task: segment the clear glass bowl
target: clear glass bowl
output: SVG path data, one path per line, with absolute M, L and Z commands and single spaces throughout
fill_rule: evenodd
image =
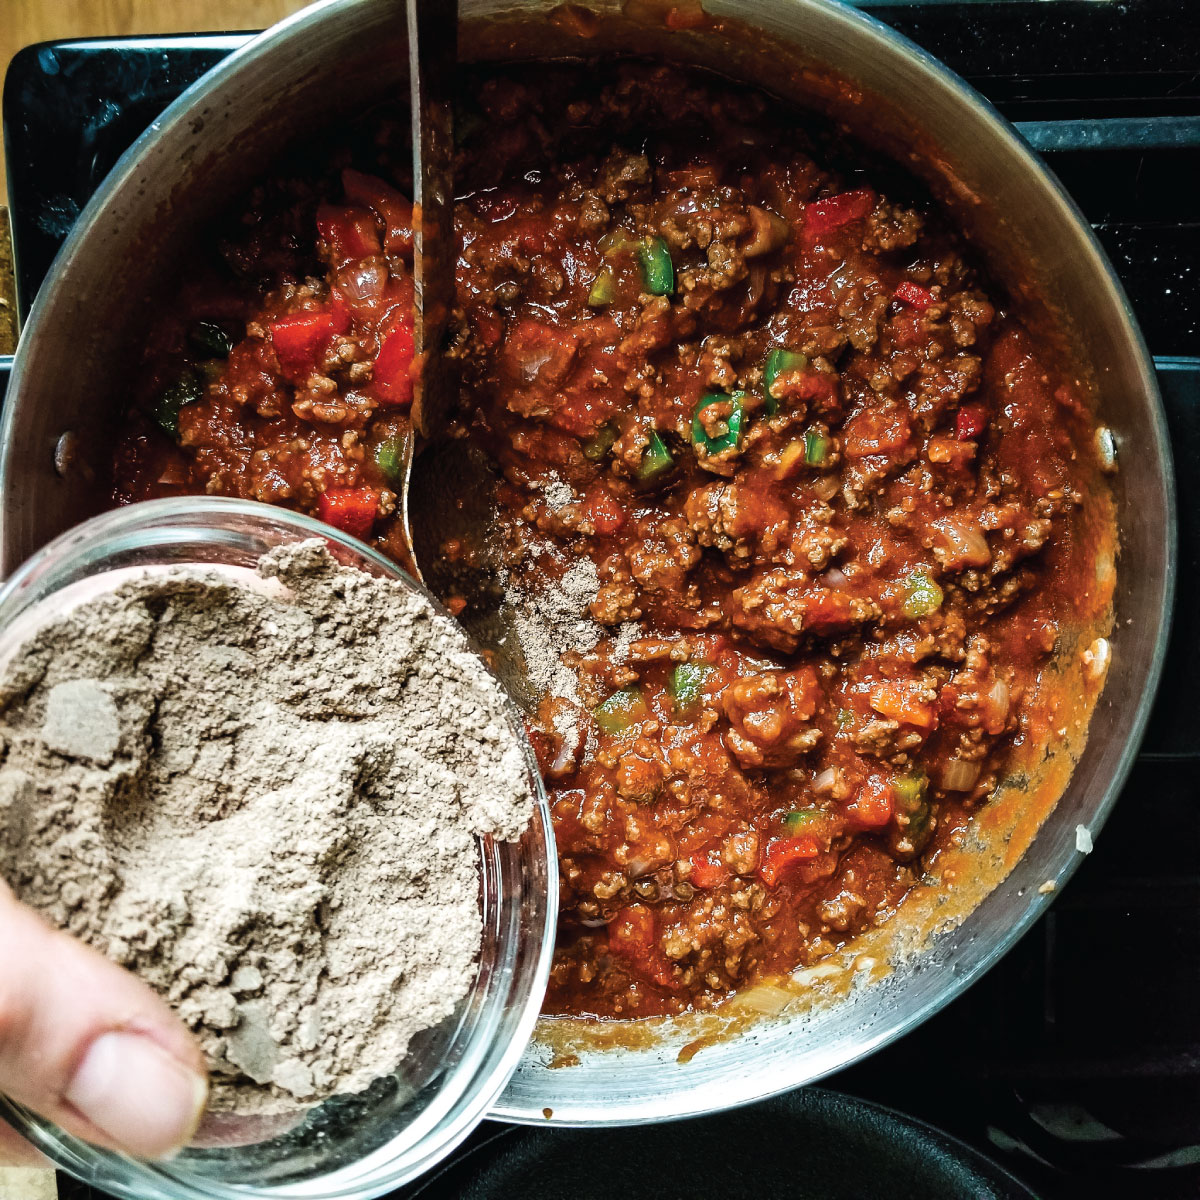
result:
M 449 1153 L 487 1113 L 516 1066 L 536 1021 L 549 973 L 557 908 L 557 868 L 549 809 L 533 755 L 525 741 L 530 781 L 538 802 L 531 826 L 515 845 L 480 838 L 480 893 L 484 930 L 479 969 L 471 991 L 451 1018 L 416 1038 L 400 1068 L 357 1096 L 336 1097 L 301 1113 L 288 1129 L 240 1125 L 236 1139 L 219 1119 L 206 1121 L 193 1145 L 172 1161 L 154 1164 L 90 1146 L 1 1096 L 0 1114 L 61 1167 L 88 1182 L 127 1200 L 242 1200 L 253 1197 L 359 1200 L 379 1196 L 417 1177 Z M 394 564 L 355 539 L 310 518 L 254 502 L 192 497 L 141 503 L 106 513 L 61 535 L 26 562 L 0 590 L 0 660 L 18 638 L 95 587 L 104 572 L 184 564 L 250 569 L 266 551 L 284 543 L 319 537 L 341 563 L 403 582 L 444 612 L 438 602 Z M 510 704 L 509 720 L 524 742 L 521 714 Z

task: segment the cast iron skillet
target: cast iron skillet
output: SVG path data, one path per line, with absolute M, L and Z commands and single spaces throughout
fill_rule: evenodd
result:
M 406 1200 L 524 1200 L 611 1200 L 612 1196 L 720 1197 L 724 1200 L 761 1200 L 765 1195 L 797 1200 L 856 1200 L 886 1194 L 889 1200 L 1034 1200 L 1034 1194 L 1005 1170 L 958 1140 L 894 1110 L 822 1088 L 804 1088 L 741 1111 L 700 1118 L 665 1131 L 649 1126 L 610 1131 L 599 1137 L 586 1131 L 501 1129 L 403 1194 Z

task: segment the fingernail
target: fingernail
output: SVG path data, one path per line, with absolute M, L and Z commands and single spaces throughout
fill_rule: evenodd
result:
M 126 1032 L 102 1034 L 92 1044 L 65 1092 L 65 1099 L 104 1134 L 133 1155 L 158 1159 L 178 1150 L 190 1141 L 204 1113 L 208 1090 L 207 1081 L 177 1061 L 149 1037 Z

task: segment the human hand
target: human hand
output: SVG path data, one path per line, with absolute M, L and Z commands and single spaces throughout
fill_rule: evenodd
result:
M 187 1145 L 201 1120 L 207 1096 L 207 1077 L 201 1052 L 168 1007 L 145 985 L 83 944 L 47 926 L 37 915 L 17 902 L 9 889 L 0 881 L 0 1091 L 84 1140 L 142 1157 L 161 1158 Z M 38 1155 L 0 1121 L 0 1163 L 34 1164 Z

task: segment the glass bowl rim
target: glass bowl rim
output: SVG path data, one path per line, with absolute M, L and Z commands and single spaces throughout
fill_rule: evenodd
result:
M 417 1172 L 389 1170 L 390 1179 L 375 1171 L 360 1183 L 348 1178 L 334 1190 L 318 1190 L 323 1179 L 340 1176 L 386 1150 L 391 1139 L 346 1162 L 304 1177 L 259 1185 L 175 1172 L 179 1159 L 158 1163 L 88 1144 L 0 1093 L 0 1116 L 61 1167 L 102 1187 L 113 1187 L 136 1200 L 245 1200 L 309 1196 L 314 1200 L 354 1200 L 379 1195 L 418 1177 L 448 1155 L 489 1113 L 518 1064 L 536 1025 L 550 972 L 557 922 L 558 864 L 548 798 L 518 707 L 501 683 L 509 725 L 518 732 L 534 790 L 534 808 L 527 831 L 546 848 L 541 864 L 546 880 L 545 913 L 539 938 L 523 938 L 534 958 L 528 993 L 519 1007 L 512 1036 L 495 1062 L 463 1090 L 462 1101 L 471 1101 L 445 1129 L 445 1120 L 404 1151 L 404 1159 L 419 1158 Z M 21 591 L 34 588 L 50 572 L 78 565 L 99 547 L 111 554 L 137 550 L 144 537 L 148 549 L 190 540 L 228 546 L 236 531 L 209 523 L 221 515 L 303 540 L 316 538 L 352 552 L 387 578 L 398 580 L 421 595 L 435 611 L 456 625 L 481 666 L 496 678 L 472 640 L 436 596 L 397 563 L 354 536 L 304 514 L 254 500 L 190 495 L 137 502 L 98 513 L 61 533 L 20 564 L 0 586 L 0 611 L 16 602 L 16 618 L 67 585 L 57 583 L 43 595 L 21 601 Z M 487 870 L 489 836 L 480 836 L 481 871 Z M 510 989 L 493 996 L 488 1005 L 507 1005 Z M 154 541 L 152 534 L 175 529 L 181 536 Z M 503 882 L 502 868 L 494 867 L 498 882 Z M 423 1148 L 436 1134 L 437 1144 Z M 522 843 L 509 844 L 517 854 Z

